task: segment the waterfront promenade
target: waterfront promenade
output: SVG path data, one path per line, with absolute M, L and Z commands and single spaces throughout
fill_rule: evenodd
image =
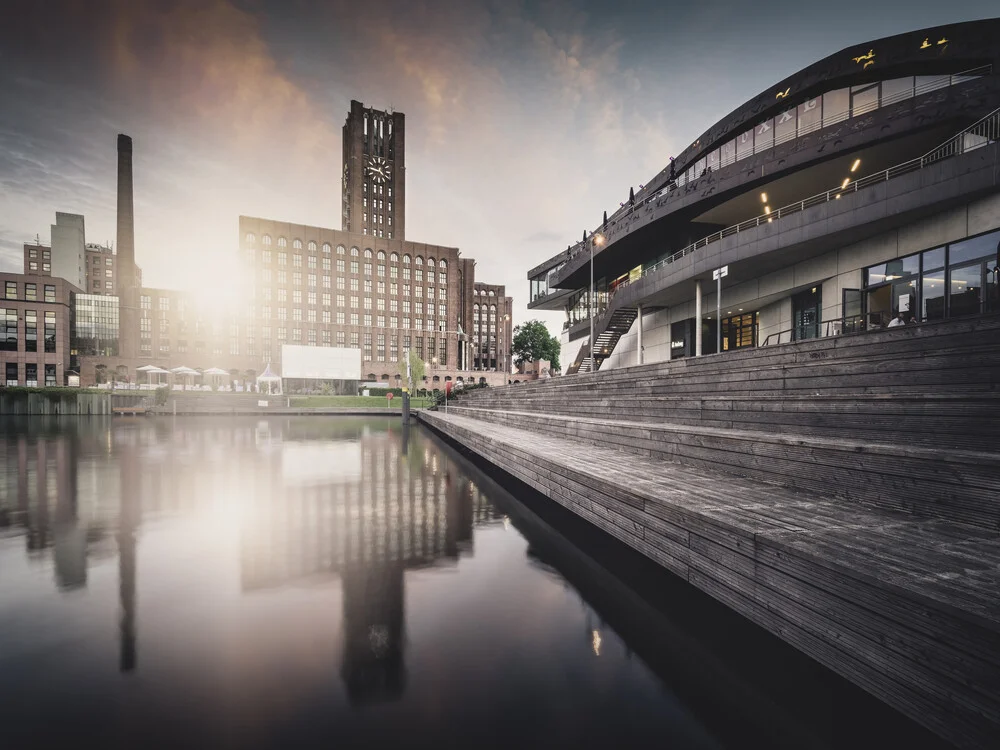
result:
M 1000 731 L 1000 497 L 997 407 L 1000 403 L 1000 319 L 996 316 L 850 336 L 470 393 L 447 412 L 423 412 L 419 418 L 466 449 L 642 553 L 960 747 L 989 747 Z

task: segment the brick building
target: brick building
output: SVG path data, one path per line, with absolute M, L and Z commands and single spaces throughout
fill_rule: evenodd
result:
M 472 315 L 472 327 L 467 331 L 470 336 L 473 355 L 472 365 L 475 370 L 497 371 L 507 373 L 511 372 L 511 352 L 513 319 L 513 299 L 505 295 L 505 287 L 501 285 L 494 285 L 476 282 L 474 290 L 474 297 Z
M 3 384 L 9 386 L 49 386 L 64 385 L 70 367 L 71 341 L 73 329 L 75 296 L 80 290 L 62 278 L 41 275 L 0 273 L 0 370 L 3 376 Z
M 243 216 L 239 218 L 240 259 L 251 281 L 230 309 L 201 302 L 185 292 L 141 286 L 141 271 L 135 263 L 132 188 L 132 140 L 125 135 L 118 136 L 118 217 L 116 253 L 100 245 L 83 245 L 82 288 L 72 287 L 78 296 L 64 299 L 65 309 L 81 323 L 72 352 L 84 386 L 112 378 L 128 382 L 145 382 L 138 368 L 150 364 L 169 370 L 180 366 L 225 369 L 237 380 L 253 379 L 270 362 L 280 371 L 282 344 L 361 349 L 362 378 L 395 384 L 401 379 L 400 364 L 409 349 L 427 363 L 426 386 L 457 380 L 505 384 L 510 371 L 511 301 L 502 287 L 475 282 L 475 263 L 453 248 L 404 240 L 405 209 L 404 115 L 369 109 L 354 100 L 344 128 L 344 204 L 341 230 Z M 55 272 L 54 251 L 39 244 L 25 246 L 25 265 Z M 69 234 L 82 243 L 83 217 L 57 214 Z

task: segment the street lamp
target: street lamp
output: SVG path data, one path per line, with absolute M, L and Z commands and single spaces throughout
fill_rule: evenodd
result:
M 595 297 L 594 260 L 594 246 L 603 246 L 605 239 L 603 235 L 599 232 L 591 235 L 590 251 L 590 338 L 589 345 L 590 349 L 591 369 L 592 372 L 596 371 L 595 352 L 595 342 L 594 337 L 596 308 Z

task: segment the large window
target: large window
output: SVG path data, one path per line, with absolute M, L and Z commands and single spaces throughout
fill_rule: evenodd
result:
M 31 310 L 26 310 L 24 314 L 25 318 L 25 351 L 32 352 L 37 352 L 38 328 L 37 311 Z
M 995 231 L 866 268 L 864 274 L 864 298 L 866 309 L 866 325 L 871 328 L 883 326 L 901 313 L 905 322 L 930 321 L 1000 310 L 996 274 L 993 270 L 1000 241 L 1000 231 Z
M 47 354 L 56 352 L 56 313 L 53 311 L 46 311 L 44 314 L 44 350 Z
M 795 138 L 796 136 L 796 110 L 793 108 L 782 113 L 774 119 L 774 125 L 775 131 L 774 136 L 774 142 L 776 145 Z
M 829 92 L 823 94 L 823 126 L 826 127 L 832 124 L 846 120 L 850 117 L 850 93 L 848 89 L 841 89 Z
M 797 115 L 798 121 L 797 132 L 799 136 L 804 135 L 819 129 L 822 127 L 822 115 L 823 111 L 822 98 L 819 97 L 809 100 L 798 106 Z
M 18 351 L 18 321 L 17 310 L 12 308 L 5 309 L 0 307 L 0 350 L 7 351 Z
M 878 108 L 879 104 L 879 83 L 874 83 L 851 87 L 851 116 L 856 117 L 874 110 Z

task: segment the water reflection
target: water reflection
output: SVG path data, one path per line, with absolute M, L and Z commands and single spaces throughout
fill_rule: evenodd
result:
M 473 484 L 428 443 L 411 453 L 409 429 L 345 419 L 339 422 L 267 421 L 217 428 L 197 420 L 193 424 L 134 421 L 100 425 L 96 432 L 92 423 L 64 424 L 53 430 L 22 422 L 18 434 L 0 439 L 3 485 L 0 489 L 0 527 L 22 528 L 28 553 L 36 556 L 51 548 L 57 588 L 64 591 L 87 586 L 88 549 L 96 546 L 99 560 L 112 551 L 106 543 L 111 528 L 118 562 L 119 620 L 119 671 L 137 670 L 137 553 L 144 514 L 157 519 L 206 507 L 240 529 L 240 583 L 244 593 L 339 578 L 342 586 L 343 649 L 341 674 L 351 702 L 359 704 L 397 699 L 406 687 L 405 571 L 452 564 L 473 552 L 473 526 L 500 522 L 501 517 Z M 80 456 L 80 443 L 97 437 L 101 450 Z M 79 473 L 84 473 L 84 513 L 80 513 Z
M 739 632 L 731 620 L 677 616 L 693 604 L 670 593 L 661 607 L 633 588 L 636 570 L 626 568 L 628 585 L 601 560 L 553 529 L 435 437 L 386 419 L 215 419 L 5 420 L 0 431 L 0 690 L 0 747 L 42 747 L 86 739 L 105 747 L 145 747 L 152 732 L 165 746 L 234 747 L 390 746 L 396 744 L 542 747 L 656 744 L 704 748 L 762 743 L 772 747 L 864 746 L 855 733 L 842 743 L 837 736 L 838 709 L 821 684 L 775 657 L 772 679 L 801 697 L 801 705 L 769 689 L 757 663 L 738 668 Z M 717 640 L 699 638 L 715 628 Z

